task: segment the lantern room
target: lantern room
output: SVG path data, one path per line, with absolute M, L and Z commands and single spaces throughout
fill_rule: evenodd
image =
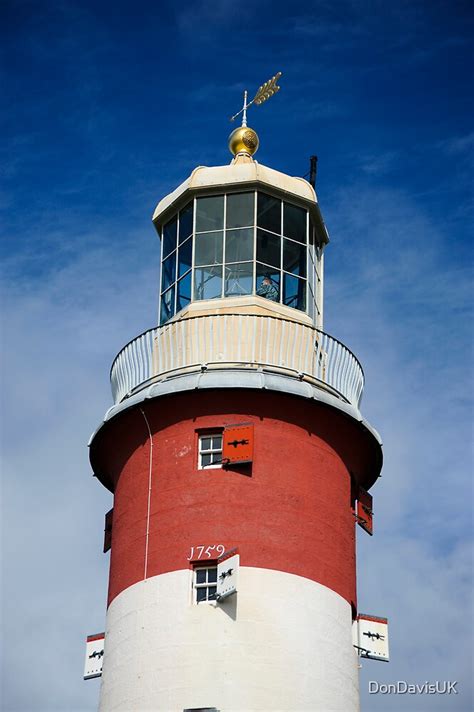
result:
M 159 325 L 195 309 L 202 310 L 219 308 L 229 309 L 263 305 L 298 320 L 308 321 L 321 329 L 323 309 L 323 250 L 328 238 L 313 187 L 302 178 L 293 178 L 259 164 L 249 155 L 238 154 L 228 166 L 196 168 L 188 180 L 158 204 L 153 220 L 161 241 L 161 255 Z

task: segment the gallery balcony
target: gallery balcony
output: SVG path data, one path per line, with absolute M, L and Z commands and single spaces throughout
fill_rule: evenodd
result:
M 150 329 L 128 343 L 115 358 L 111 370 L 111 385 L 115 405 L 156 382 L 172 379 L 191 373 L 217 371 L 257 371 L 282 375 L 302 381 L 306 381 L 358 409 L 363 390 L 364 376 L 362 367 L 351 351 L 338 340 L 313 326 L 278 316 L 236 313 L 196 315 L 170 321 L 163 326 Z

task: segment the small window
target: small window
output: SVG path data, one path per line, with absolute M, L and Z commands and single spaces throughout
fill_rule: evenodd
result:
M 207 601 L 216 601 L 217 585 L 217 566 L 212 566 L 210 567 L 201 567 L 194 569 L 194 602 L 199 603 Z
M 222 433 L 207 433 L 199 436 L 199 469 L 222 467 Z

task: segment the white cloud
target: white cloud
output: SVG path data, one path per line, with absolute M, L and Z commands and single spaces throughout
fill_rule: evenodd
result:
M 362 706 L 366 710 L 471 710 L 472 688 L 470 669 L 472 633 L 469 614 L 472 570 L 471 534 L 472 470 L 470 439 L 472 369 L 470 333 L 470 270 L 459 260 L 448 228 L 433 221 L 404 191 L 355 187 L 341 190 L 332 206 L 330 224 L 335 240 L 327 249 L 326 328 L 344 341 L 361 359 L 368 379 L 361 411 L 382 434 L 385 460 L 382 479 L 374 486 L 375 538 L 359 535 L 358 585 L 360 611 L 389 617 L 391 644 L 391 664 L 364 661 L 361 679 Z M 368 682 L 459 680 L 458 697 L 368 695 Z
M 200 38 L 208 37 L 219 28 L 225 27 L 231 23 L 242 21 L 242 7 L 231 0 L 198 0 L 195 2 L 186 4 L 179 7 L 176 17 L 179 30 L 186 35 L 190 35 L 194 38 L 196 34 L 196 27 L 200 27 Z M 252 17 L 256 11 L 259 2 L 255 2 L 244 9 L 247 17 Z
M 101 553 L 104 515 L 111 505 L 111 496 L 92 477 L 87 451 L 87 440 L 111 402 L 107 376 L 111 360 L 125 342 L 155 322 L 156 270 L 134 247 L 140 242 L 135 234 L 121 240 L 120 251 L 112 238 L 106 248 L 103 233 L 96 241 L 104 246 L 71 256 L 65 265 L 54 269 L 54 255 L 46 279 L 19 280 L 17 268 L 9 285 L 9 311 L 4 320 L 4 390 L 6 394 L 3 410 L 4 498 L 3 504 L 4 608 L 4 652 L 3 709 L 7 711 L 83 711 L 97 708 L 98 683 L 82 681 L 85 636 L 104 628 L 108 557 Z M 151 225 L 150 246 L 157 247 Z
M 449 155 L 464 155 L 472 161 L 474 156 L 474 132 L 470 132 L 469 134 L 454 136 L 439 143 L 439 148 L 440 148 Z
M 396 151 L 387 151 L 383 153 L 370 154 L 360 157 L 359 160 L 362 170 L 369 175 L 377 175 L 389 172 L 393 167 L 399 155 Z

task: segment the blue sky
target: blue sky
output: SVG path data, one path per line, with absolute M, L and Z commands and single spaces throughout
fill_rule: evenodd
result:
M 473 13 L 471 3 L 439 0 L 391 3 L 334 0 L 294 5 L 260 0 L 246 6 L 227 0 L 175 3 L 6 0 L 2 7 L 2 88 L 5 110 L 2 120 L 2 350 L 5 364 L 2 439 L 4 482 L 3 578 L 5 642 L 3 694 L 5 712 L 89 711 L 95 709 L 99 684 L 81 681 L 85 634 L 103 630 L 108 560 L 101 552 L 103 517 L 112 500 L 92 478 L 85 443 L 110 403 L 108 371 L 115 354 L 130 338 L 156 323 L 158 246 L 150 220 L 155 204 L 197 166 L 228 163 L 228 117 L 240 108 L 242 89 L 251 91 L 280 69 L 282 91 L 266 105 L 250 109 L 249 122 L 260 134 L 259 162 L 296 176 L 307 173 L 309 154 L 319 156 L 317 192 L 331 238 L 326 254 L 325 330 L 346 343 L 359 357 L 367 374 L 362 413 L 383 435 L 386 460 L 382 478 L 375 487 L 376 533 L 373 538 L 359 536 L 359 604 L 362 611 L 390 617 L 392 663 L 364 662 L 360 679 L 364 711 L 467 710 L 472 709 L 470 603 L 472 518 L 471 361 L 473 107 L 471 82 Z M 421 682 L 458 679 L 457 697 L 368 695 L 368 680 Z

